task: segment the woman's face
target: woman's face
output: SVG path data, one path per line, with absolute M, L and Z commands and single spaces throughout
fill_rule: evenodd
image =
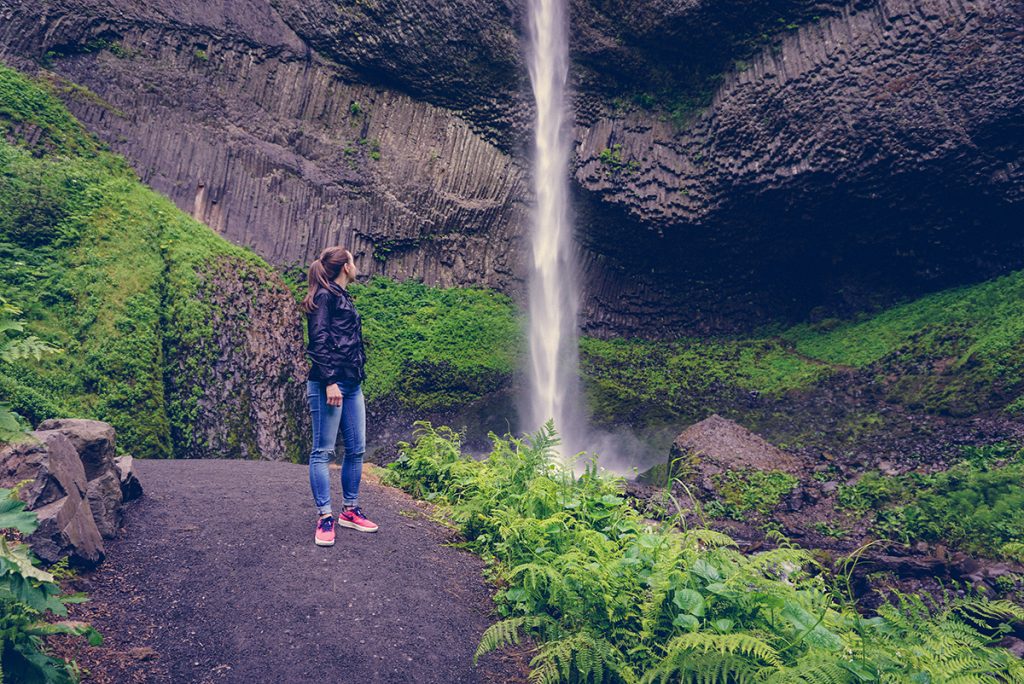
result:
M 350 282 L 355 281 L 359 272 L 353 256 L 349 251 L 349 260 L 344 267 L 345 271 L 348 276 Z

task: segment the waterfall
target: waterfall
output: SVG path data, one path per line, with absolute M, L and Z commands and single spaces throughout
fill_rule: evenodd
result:
M 529 284 L 530 397 L 527 415 L 531 431 L 553 418 L 563 441 L 563 454 L 570 455 L 580 447 L 583 426 L 579 387 L 577 315 L 578 305 L 577 269 L 574 254 L 568 195 L 569 157 L 571 142 L 567 129 L 565 92 L 568 74 L 568 25 L 565 0 L 528 0 L 529 19 L 527 60 L 536 109 L 533 186 L 535 201 L 532 231 L 532 263 Z

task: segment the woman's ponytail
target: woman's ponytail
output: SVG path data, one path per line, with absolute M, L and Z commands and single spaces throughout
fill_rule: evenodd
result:
M 319 258 L 313 261 L 308 271 L 308 291 L 301 304 L 303 310 L 308 314 L 317 308 L 314 299 L 319 290 L 329 288 L 331 281 L 335 280 L 343 268 L 352 258 L 351 254 L 347 249 L 340 247 L 328 247 L 323 250 Z

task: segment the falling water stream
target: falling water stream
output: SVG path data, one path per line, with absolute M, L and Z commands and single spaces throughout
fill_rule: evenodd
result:
M 575 453 L 582 441 L 583 423 L 579 392 L 577 315 L 578 303 L 577 270 L 574 257 L 572 229 L 568 199 L 568 173 L 570 141 L 567 128 L 565 91 L 568 73 L 568 26 L 564 0 L 528 0 L 529 22 L 527 59 L 536 109 L 533 186 L 535 201 L 532 238 L 532 268 L 529 281 L 530 399 L 528 409 L 529 430 L 534 430 L 551 418 L 562 437 L 564 455 Z

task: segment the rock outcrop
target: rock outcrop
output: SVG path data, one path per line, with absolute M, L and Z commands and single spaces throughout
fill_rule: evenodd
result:
M 777 317 L 800 318 L 815 310 L 844 311 L 1021 267 L 1022 177 L 1023 46 L 1020 6 L 1010 0 L 706 1 L 575 0 L 572 5 L 577 118 L 574 171 L 585 294 L 581 309 L 586 328 L 595 333 L 735 332 Z M 472 0 L 378 0 L 356 3 L 286 0 L 207 3 L 61 0 L 41 7 L 27 0 L 0 0 L 0 57 L 26 67 L 40 61 L 57 74 L 56 89 L 88 126 L 131 161 L 143 179 L 234 242 L 249 245 L 275 264 L 307 263 L 327 242 L 347 243 L 364 256 L 364 273 L 422 277 L 428 284 L 481 284 L 521 296 L 526 262 L 527 152 L 531 112 L 520 45 L 523 22 L 519 3 Z
M 114 460 L 115 433 L 111 425 L 98 421 L 71 419 L 46 420 L 23 440 L 0 447 L 0 487 L 10 487 L 24 482 L 18 493 L 28 510 L 36 512 L 40 527 L 27 539 L 37 556 L 50 564 L 68 555 L 77 566 L 91 567 L 103 561 L 105 554 L 103 540 L 116 537 L 123 523 L 123 501 L 141 496 L 142 489 L 129 462 Z M 125 469 L 126 495 L 122 493 L 122 465 Z
M 726 75 L 708 108 L 689 124 L 658 119 L 640 107 L 598 118 L 578 131 L 576 180 L 605 206 L 620 207 L 615 233 L 630 244 L 635 268 L 645 267 L 681 309 L 717 309 L 721 318 L 704 317 L 704 328 L 723 330 L 770 311 L 803 314 L 814 304 L 859 304 L 872 295 L 913 292 L 1021 266 L 1018 247 L 1024 238 L 1021 114 L 1024 109 L 1024 82 L 1014 76 L 1024 68 L 1024 44 L 1020 40 L 1021 10 L 1015 3 L 991 0 L 962 3 L 945 0 L 884 0 L 846 5 L 841 12 L 789 32 Z M 622 329 L 629 321 L 611 319 L 610 327 Z M 594 232 L 592 237 L 609 242 L 609 232 Z M 669 30 L 674 25 L 655 24 L 651 30 Z
M 52 431 L 31 432 L 26 441 L 0 449 L 0 486 L 10 487 L 26 479 L 32 481 L 18 492 L 27 509 L 36 512 L 40 527 L 27 539 L 33 550 L 43 561 L 52 563 L 67 555 L 80 565 L 93 566 L 102 561 L 105 554 L 101 534 L 93 517 L 87 497 L 88 485 L 82 463 L 71 441 L 63 433 Z
M 263 268 L 238 258 L 223 256 L 201 267 L 199 296 L 209 312 L 209 334 L 178 340 L 166 350 L 165 391 L 171 405 L 186 415 L 172 423 L 171 440 L 177 457 L 190 458 L 217 457 L 299 461 L 308 451 L 309 421 L 304 382 L 308 367 L 305 359 L 299 308 L 281 280 Z
M 681 459 L 692 463 L 701 476 L 710 476 L 730 470 L 752 469 L 759 470 L 778 470 L 792 474 L 800 474 L 799 460 L 774 446 L 752 432 L 734 422 L 715 414 L 689 427 L 677 436 L 671 447 L 670 461 Z

